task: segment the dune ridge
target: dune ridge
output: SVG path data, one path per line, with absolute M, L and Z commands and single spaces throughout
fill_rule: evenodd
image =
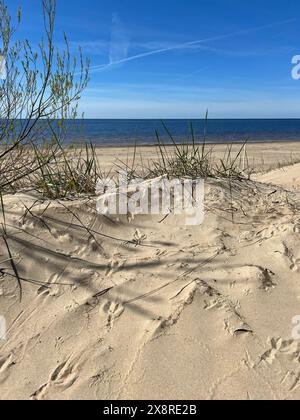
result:
M 22 283 L 15 278 L 4 243 L 0 249 L 0 312 L 8 322 L 7 340 L 0 341 L 0 379 L 1 399 L 258 399 L 300 399 L 300 342 L 292 338 L 292 318 L 299 314 L 300 284 L 300 191 L 298 182 L 289 183 L 300 168 L 292 165 L 279 173 L 256 176 L 255 181 L 235 181 L 229 189 L 226 180 L 207 180 L 205 190 L 205 222 L 199 227 L 186 227 L 182 216 L 171 215 L 163 220 L 160 216 L 112 217 L 101 216 L 95 212 L 95 200 L 91 199 L 57 202 L 43 202 L 33 194 L 18 194 L 5 197 L 7 240 Z

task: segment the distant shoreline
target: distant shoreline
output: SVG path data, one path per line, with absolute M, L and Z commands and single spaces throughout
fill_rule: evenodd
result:
M 300 146 L 300 137 L 299 140 L 275 140 L 267 141 L 269 140 L 263 141 L 252 141 L 244 142 L 246 141 L 223 142 L 213 142 L 207 141 L 204 143 L 208 146 L 219 146 L 238 145 L 242 145 L 246 143 L 249 145 L 268 145 L 277 144 L 292 145 L 292 144 Z M 113 143 L 109 144 L 103 143 L 105 144 L 93 144 L 95 148 L 99 149 L 104 148 L 136 148 L 134 147 L 141 148 L 154 147 L 158 147 L 159 143 L 143 143 L 139 144 L 139 143 L 133 144 L 135 143 Z M 189 143 L 179 141 L 175 143 L 179 146 L 186 145 L 192 145 L 192 142 L 187 142 Z M 174 147 L 173 143 L 167 142 L 169 143 L 163 143 L 163 147 Z M 201 147 L 204 141 L 200 142 L 199 141 L 195 143 Z M 76 143 L 72 144 L 69 146 L 76 146 Z M 77 145 L 80 147 L 80 140 Z M 82 142 L 85 143 L 84 139 Z

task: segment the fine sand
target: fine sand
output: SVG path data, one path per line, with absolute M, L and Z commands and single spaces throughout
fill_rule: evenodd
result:
M 248 153 L 256 162 L 256 174 L 252 181 L 235 181 L 229 186 L 227 180 L 207 180 L 205 187 L 205 220 L 201 226 L 186 226 L 184 216 L 170 214 L 167 218 L 152 216 L 107 217 L 95 213 L 95 199 L 83 199 L 79 201 L 43 202 L 33 193 L 5 196 L 7 243 L 0 244 L 0 316 L 5 317 L 7 326 L 6 340 L 0 340 L 0 399 L 60 399 L 300 399 L 300 345 L 291 320 L 300 313 L 300 163 L 265 173 L 269 169 L 290 163 L 291 155 L 300 157 L 300 147 L 294 144 L 249 145 Z M 127 149 L 99 149 L 107 169 L 116 158 L 126 159 Z M 145 157 L 151 159 L 154 149 L 141 148 Z
M 256 171 L 261 171 L 265 172 L 280 167 L 292 164 L 296 162 L 300 162 L 300 140 L 299 142 L 271 143 L 250 143 L 246 145 L 246 149 L 245 164 Z M 134 160 L 135 165 L 140 167 L 145 166 L 151 166 L 151 163 L 159 157 L 159 148 L 152 146 L 144 146 L 135 148 L 133 147 L 97 147 L 97 154 L 101 162 L 101 169 L 106 173 L 110 171 L 113 165 L 117 165 L 122 168 L 127 165 L 131 166 Z M 208 149 L 212 148 L 215 160 L 218 161 L 225 156 L 229 146 L 222 144 L 207 145 Z M 232 146 L 232 156 L 235 156 L 240 150 L 243 144 L 236 144 Z M 166 149 L 171 154 L 175 147 L 167 146 Z M 244 159 L 244 152 L 240 154 L 240 159 Z

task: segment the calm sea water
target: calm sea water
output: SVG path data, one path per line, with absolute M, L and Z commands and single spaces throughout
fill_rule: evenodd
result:
M 192 120 L 193 127 L 197 141 L 202 141 L 206 130 L 206 137 L 208 142 L 229 142 L 241 142 L 247 140 L 252 142 L 295 141 L 300 141 L 300 119 L 247 119 L 243 120 L 239 119 L 213 119 L 208 121 L 202 120 Z M 156 130 L 165 142 L 170 140 L 160 120 L 109 120 L 99 119 L 97 120 L 85 120 L 82 122 L 68 122 L 68 130 L 67 141 L 79 141 L 86 140 L 94 142 L 97 145 L 112 145 L 153 144 L 157 143 L 155 132 Z M 164 120 L 165 123 L 175 139 L 179 141 L 191 140 L 191 120 Z

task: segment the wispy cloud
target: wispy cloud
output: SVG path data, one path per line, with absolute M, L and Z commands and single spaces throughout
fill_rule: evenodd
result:
M 199 49 L 215 51 L 215 49 L 205 45 L 207 43 L 241 36 L 269 29 L 274 27 L 291 23 L 297 21 L 297 19 L 284 20 L 235 32 L 202 39 L 155 49 L 134 55 L 128 57 L 128 53 L 130 44 L 128 36 L 117 15 L 113 19 L 112 32 L 109 57 L 109 63 L 91 67 L 91 72 L 95 72 L 104 71 L 115 66 L 144 58 L 177 50 L 185 50 L 197 47 Z
M 123 25 L 118 15 L 114 13 L 112 20 L 112 25 L 110 45 L 109 56 L 109 66 L 118 63 L 122 62 L 125 60 L 127 60 L 130 43 L 128 34 Z

